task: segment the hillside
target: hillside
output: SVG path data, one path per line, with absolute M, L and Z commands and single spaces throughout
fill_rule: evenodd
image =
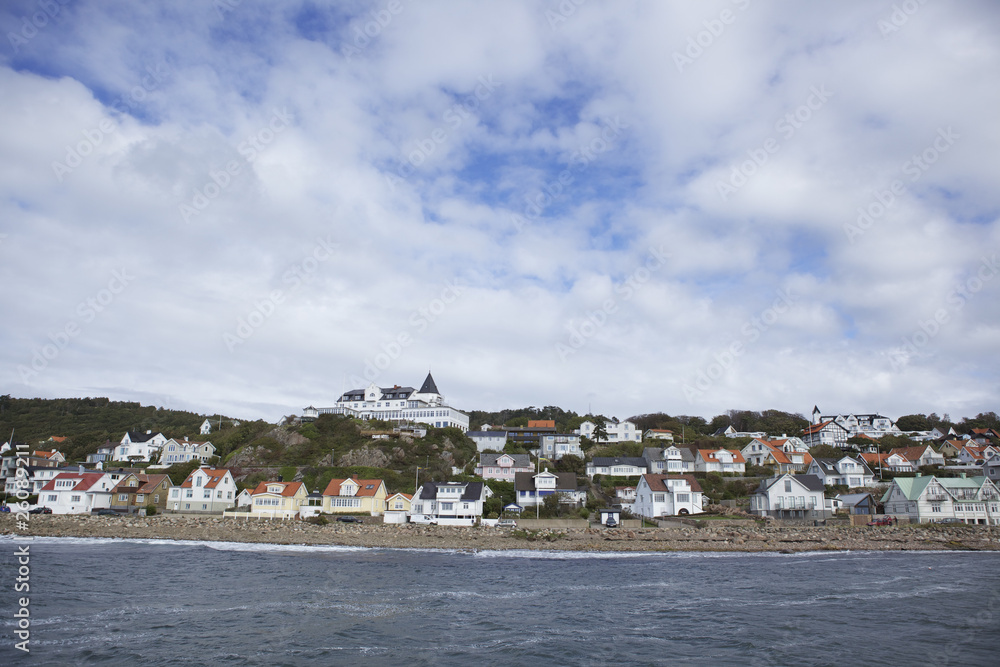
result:
M 52 436 L 67 437 L 58 447 L 70 461 L 81 460 L 107 441 L 119 442 L 126 430 L 162 432 L 166 437 L 198 437 L 199 429 L 205 419 L 210 418 L 215 430 L 219 421 L 219 415 L 206 415 L 141 405 L 137 402 L 121 402 L 102 398 L 22 399 L 0 396 L 0 442 L 8 441 L 13 430 L 15 440 L 28 443 L 33 449 Z M 210 438 L 217 447 L 230 447 L 226 451 L 247 441 L 247 424 L 234 430 L 231 418 L 222 416 L 223 431 L 213 431 Z

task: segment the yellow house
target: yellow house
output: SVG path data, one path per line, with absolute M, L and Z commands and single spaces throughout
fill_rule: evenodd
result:
M 409 515 L 411 504 L 412 495 L 403 493 L 396 493 L 386 498 L 386 511 L 397 512 L 404 512 Z
M 357 514 L 364 513 L 374 516 L 382 515 L 385 510 L 387 493 L 384 481 L 377 479 L 358 479 L 356 475 L 346 479 L 332 479 L 323 493 L 323 513 Z
M 298 516 L 300 507 L 308 495 L 305 485 L 300 482 L 278 482 L 271 481 L 260 483 L 251 493 L 250 517 L 263 518 L 294 518 Z

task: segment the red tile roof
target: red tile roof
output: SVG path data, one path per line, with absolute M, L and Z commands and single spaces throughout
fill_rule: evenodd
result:
M 901 456 L 909 461 L 914 462 L 918 460 L 924 453 L 929 446 L 928 444 L 923 446 L 914 446 L 903 448 L 895 448 L 891 450 L 890 455 L 897 454 Z
M 351 478 L 351 481 L 358 485 L 358 491 L 353 497 L 375 496 L 384 480 L 376 479 L 361 479 Z M 348 479 L 332 479 L 322 494 L 325 496 L 341 496 L 340 487 Z M 373 488 L 366 488 L 370 484 Z
M 745 463 L 745 459 L 739 450 L 705 450 L 701 449 L 697 450 L 699 454 L 705 461 L 715 463 L 719 463 L 719 462 L 715 455 L 718 451 L 729 451 L 733 456 L 733 463 Z
M 264 481 L 259 483 L 257 487 L 250 492 L 251 496 L 272 493 L 268 491 L 268 487 L 281 484 L 283 488 L 280 495 L 288 497 L 296 495 L 300 489 L 305 488 L 302 482 L 288 482 Z
M 60 491 L 64 490 L 81 491 L 86 491 L 103 478 L 107 473 L 61 473 L 45 484 L 41 491 Z M 74 479 L 81 480 L 71 488 L 56 488 L 54 483 L 58 480 L 67 480 Z
M 702 492 L 702 488 L 694 475 L 689 474 L 679 475 L 655 474 L 648 473 L 641 476 L 653 492 L 670 492 L 663 480 L 672 479 L 683 479 L 688 481 L 690 487 L 693 492 Z
M 208 477 L 204 488 L 215 488 L 230 470 L 223 468 L 199 468 L 190 474 L 181 485 L 181 488 L 192 488 L 193 484 L 192 480 L 195 474 L 200 471 Z

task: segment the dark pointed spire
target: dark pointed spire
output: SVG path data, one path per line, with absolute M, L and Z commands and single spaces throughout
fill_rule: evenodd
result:
M 437 388 L 433 378 L 429 370 L 428 374 L 419 391 L 419 393 L 436 394 L 440 394 Z

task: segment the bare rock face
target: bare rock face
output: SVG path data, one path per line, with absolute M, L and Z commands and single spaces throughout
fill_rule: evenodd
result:
M 446 436 L 443 441 L 443 448 L 447 451 L 451 451 L 455 449 L 454 443 Z
M 391 451 L 391 456 L 392 460 L 398 461 L 402 461 L 406 459 L 406 454 L 402 447 L 396 446 Z
M 366 446 L 359 449 L 354 450 L 340 457 L 340 466 L 356 466 L 377 467 L 382 468 L 387 466 L 389 459 L 381 450 Z
M 286 446 L 292 446 L 301 444 L 308 442 L 308 438 L 298 433 L 287 429 L 287 427 L 276 427 L 266 434 L 265 437 L 270 437 Z
M 261 446 L 246 446 L 237 452 L 228 463 L 230 468 L 240 468 L 258 466 L 260 458 L 265 452 L 265 448 Z

